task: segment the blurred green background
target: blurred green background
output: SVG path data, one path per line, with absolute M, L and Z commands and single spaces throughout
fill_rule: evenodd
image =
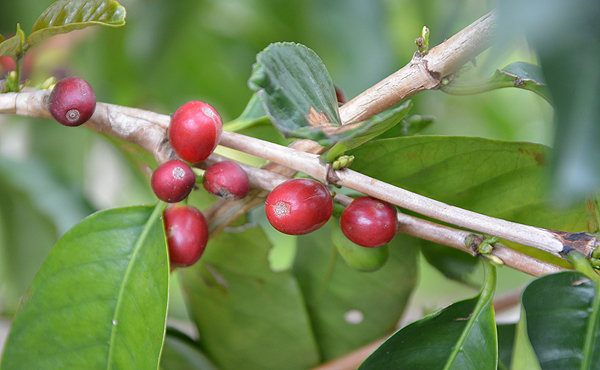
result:
M 203 100 L 216 107 L 226 122 L 241 114 L 251 94 L 246 85 L 256 54 L 271 42 L 292 41 L 307 45 L 321 57 L 336 84 L 351 98 L 409 62 L 416 48 L 414 42 L 424 25 L 430 28 L 432 45 L 437 45 L 492 9 L 495 1 L 453 0 L 396 1 L 388 0 L 223 0 L 201 1 L 157 0 L 122 0 L 121 4 L 127 8 L 127 25 L 117 28 L 95 27 L 52 38 L 31 50 L 29 79 L 39 84 L 52 74 L 58 77 L 74 75 L 84 78 L 92 85 L 99 101 L 148 109 L 168 114 L 188 100 Z M 132 165 L 108 140 L 88 130 L 66 128 L 52 121 L 0 115 L 0 309 L 9 317 L 45 256 L 60 235 L 76 222 L 95 210 L 118 206 L 155 202 L 145 169 Z M 505 89 L 471 97 L 448 96 L 438 91 L 428 91 L 413 97 L 414 107 L 410 114 L 434 115 L 437 121 L 422 134 L 460 135 L 551 144 L 553 140 L 552 110 L 549 104 L 537 95 L 516 89 Z M 423 261 L 419 285 L 408 313 L 412 318 L 420 316 L 423 312 L 475 294 L 477 290 L 447 280 Z M 484 78 L 513 61 L 536 61 L 523 38 L 499 50 L 483 52 L 465 78 L 470 79 Z M 36 19 L 52 1 L 29 0 L 9 1 L 0 1 L 0 33 L 6 37 L 15 32 L 17 22 L 28 33 Z M 522 285 L 529 277 L 504 267 L 500 272 L 498 291 L 502 293 Z M 174 293 L 171 313 L 178 318 L 186 318 L 181 297 Z

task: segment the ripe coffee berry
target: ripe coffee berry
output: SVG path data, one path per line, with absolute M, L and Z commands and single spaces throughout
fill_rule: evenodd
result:
M 280 232 L 291 235 L 302 235 L 315 231 L 324 225 L 330 219 L 333 209 L 333 205 L 332 198 L 328 189 L 320 183 L 311 179 L 293 179 L 283 183 L 278 186 L 267 196 L 265 204 L 265 210 L 267 218 L 272 226 Z
M 198 101 L 190 101 L 179 107 L 173 115 L 168 130 L 168 136 L 170 144 L 179 157 L 188 162 L 200 162 L 207 158 L 215 149 L 220 139 L 222 131 L 222 121 L 220 116 L 213 107 L 206 103 Z
M 93 115 L 96 105 L 96 98 L 93 90 L 89 84 L 82 79 L 75 77 L 70 77 L 59 80 L 52 91 L 49 98 L 49 110 L 54 119 L 66 126 L 78 126 L 84 123 Z
M 237 200 L 246 196 L 249 190 L 249 179 L 246 173 L 237 163 L 230 161 L 225 161 L 221 162 L 218 162 L 210 166 L 205 172 L 203 178 L 203 187 L 210 193 L 216 196 L 229 200 Z
M 390 204 L 370 197 L 364 196 L 355 199 L 342 213 L 340 220 L 341 230 L 348 239 L 355 243 L 364 247 L 379 247 L 389 243 L 394 238 L 397 233 L 398 225 L 396 208 Z
M 174 159 L 160 165 L 154 172 L 151 179 L 151 185 L 154 192 L 157 197 L 162 200 L 169 203 L 175 203 L 183 200 L 189 195 L 194 186 L 196 178 L 194 173 L 188 164 L 178 159 Z
M 173 266 L 191 266 L 200 258 L 205 249 L 208 238 L 208 228 L 206 220 L 202 213 L 196 208 L 192 206 L 181 206 L 177 205 L 168 208 L 164 213 L 164 220 L 170 261 Z

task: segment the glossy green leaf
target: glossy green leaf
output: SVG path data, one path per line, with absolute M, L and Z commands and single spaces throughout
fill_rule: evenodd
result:
M 256 92 L 262 103 L 267 115 L 278 129 L 287 137 L 293 137 L 311 139 L 317 141 L 322 145 L 329 146 L 338 141 L 346 140 L 366 131 L 372 123 L 362 122 L 343 125 L 339 116 L 338 105 L 334 86 L 327 70 L 318 56 L 310 49 L 302 45 L 293 43 L 276 43 L 270 45 L 257 55 L 257 62 L 253 67 L 253 71 L 248 83 L 250 89 Z
M 115 1 L 111 0 L 59 0 L 45 10 L 35 23 L 30 34 L 27 39 L 27 44 L 30 47 L 46 39 L 56 35 L 70 32 L 74 30 L 79 30 L 93 25 L 120 26 L 125 24 L 125 17 L 126 13 L 125 8 Z
M 478 267 L 480 259 L 462 251 L 457 249 L 451 248 L 427 241 L 421 239 L 421 251 L 427 262 L 441 272 L 445 277 L 473 286 L 479 286 L 479 283 L 475 282 L 472 275 Z
M 524 62 L 515 62 L 505 67 L 501 70 L 497 70 L 492 77 L 484 81 L 464 82 L 455 80 L 446 85 L 441 86 L 440 90 L 446 93 L 456 95 L 471 95 L 490 91 L 502 88 L 513 87 L 531 91 L 541 96 L 549 102 L 551 102 L 550 94 L 547 85 L 543 82 L 544 80 L 541 68 L 533 64 Z
M 236 369 L 255 370 L 305 369 L 315 366 L 319 363 L 318 349 L 311 328 L 303 297 L 296 281 L 289 271 L 275 272 L 269 267 L 268 256 L 271 246 L 267 237 L 259 227 L 252 227 L 234 232 L 224 232 L 210 240 L 200 261 L 192 267 L 181 270 L 181 282 L 188 299 L 190 312 L 198 328 L 201 339 L 200 344 L 212 361 L 222 370 Z
M 364 361 L 358 370 L 408 369 L 417 369 L 496 370 L 498 356 L 496 327 L 492 302 L 496 281 L 496 275 L 495 268 L 489 262 L 484 262 L 485 277 L 483 287 L 479 295 L 473 298 L 455 303 L 433 314 L 412 323 L 398 331 L 386 341 Z
M 196 341 L 173 329 L 167 328 L 160 366 L 160 370 L 218 370 L 201 350 Z
M 542 369 L 587 369 L 596 368 L 600 362 L 600 311 L 600 285 L 597 281 L 591 281 L 579 272 L 564 272 L 556 274 L 545 276 L 530 283 L 523 293 L 522 301 L 527 321 L 527 332 Z
M 389 258 L 382 268 L 374 272 L 360 272 L 348 266 L 340 256 L 331 241 L 331 222 L 315 232 L 299 237 L 298 242 L 298 249 L 293 271 L 298 280 L 305 298 L 314 331 L 323 361 L 330 360 L 386 335 L 394 329 L 405 307 L 416 282 L 417 274 L 417 249 L 413 238 L 400 233 L 389 245 Z
M 68 231 L 54 247 L 30 286 L 13 321 L 2 359 L 2 369 L 98 369 L 102 368 L 157 369 L 164 337 L 168 292 L 169 268 L 163 224 L 160 215 L 163 207 L 144 207 L 140 206 L 108 210 L 93 214 Z
M 17 31 L 15 35 L 5 40 L 4 39 L 0 40 L 0 56 L 9 56 L 15 58 L 23 53 L 23 46 L 25 38 L 24 32 L 21 29 L 19 24 L 17 24 Z
M 337 143 L 325 153 L 321 157 L 325 163 L 330 163 L 332 162 L 347 151 L 358 147 L 366 142 L 382 134 L 397 125 L 403 119 L 413 106 L 412 101 L 408 100 L 398 107 L 387 110 L 369 119 L 365 123 L 369 128 L 364 132 L 346 140 Z
M 372 141 L 348 153 L 355 156 L 352 169 L 378 179 L 443 202 L 480 213 L 524 224 L 558 230 L 579 232 L 587 230 L 589 218 L 594 218 L 583 204 L 567 209 L 555 209 L 547 191 L 548 164 L 551 150 L 543 145 L 520 142 L 508 142 L 469 137 L 427 136 L 416 136 Z

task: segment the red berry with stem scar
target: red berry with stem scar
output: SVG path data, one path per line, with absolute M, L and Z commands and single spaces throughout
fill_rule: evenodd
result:
M 218 162 L 210 166 L 205 172 L 203 178 L 203 187 L 210 193 L 216 196 L 229 200 L 237 200 L 246 196 L 249 190 L 249 179 L 247 174 L 237 163 L 230 161 L 225 161 L 221 162 Z
M 168 130 L 168 139 L 173 149 L 179 157 L 186 161 L 194 163 L 204 161 L 214 151 L 220 139 L 222 131 L 222 121 L 220 116 L 214 108 L 206 103 L 198 101 L 190 101 L 179 107 L 173 115 Z
M 194 186 L 196 178 L 194 173 L 188 164 L 178 159 L 174 159 L 160 165 L 154 172 L 151 179 L 151 185 L 154 192 L 157 197 L 162 200 L 169 203 L 174 203 L 184 200 L 190 193 Z
M 164 214 L 164 220 L 170 261 L 173 266 L 191 266 L 200 258 L 206 247 L 209 232 L 206 220 L 202 213 L 196 208 L 192 206 L 183 206 L 177 205 L 168 208 Z
M 96 105 L 96 98 L 93 90 L 89 84 L 82 79 L 75 77 L 68 77 L 57 82 L 50 95 L 48 109 L 55 120 L 66 126 L 78 126 L 86 122 L 93 115 Z
M 355 199 L 342 213 L 340 220 L 340 226 L 342 231 L 347 238 L 356 244 L 366 247 L 379 247 L 389 243 L 394 238 L 397 233 L 398 225 L 396 208 L 390 204 L 374 198 L 363 196 Z
M 271 225 L 280 232 L 291 235 L 302 235 L 315 231 L 324 225 L 330 219 L 333 209 L 333 204 L 331 195 L 328 189 L 323 185 L 315 180 L 301 178 L 303 179 L 293 179 L 285 182 L 276 187 L 266 198 L 265 207 L 266 215 Z

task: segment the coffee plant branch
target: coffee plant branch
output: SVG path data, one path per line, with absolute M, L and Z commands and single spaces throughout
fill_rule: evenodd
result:
M 475 256 L 479 255 L 475 245 L 469 245 L 468 241 L 470 236 L 475 242 L 483 240 L 484 236 L 442 225 L 402 213 L 398 213 L 399 231 L 406 234 L 461 250 Z M 535 276 L 539 276 L 560 271 L 562 268 L 498 244 L 493 247 L 492 254 L 501 259 L 506 266 Z M 251 185 L 255 188 L 259 188 L 268 192 L 289 178 L 266 170 L 257 168 L 243 163 L 237 162 L 246 172 L 249 176 Z M 206 168 L 214 163 L 231 159 L 214 154 L 205 161 L 198 166 Z M 336 194 L 333 199 L 344 206 L 348 206 L 354 198 L 340 194 Z
M 596 244 L 596 239 L 591 237 L 572 238 L 570 233 L 565 234 L 504 221 L 481 215 L 444 204 L 392 186 L 349 170 L 332 172 L 320 162 L 316 155 L 224 131 L 221 144 L 283 165 L 308 174 L 322 181 L 343 185 L 425 215 L 457 225 L 535 247 L 558 256 L 572 248 L 577 249 L 589 256 Z M 342 117 L 349 117 L 355 106 L 361 106 L 362 112 L 358 117 L 365 118 L 382 110 L 381 102 L 390 105 L 424 89 L 436 88 L 436 84 L 423 82 L 430 80 L 432 76 L 442 76 L 457 69 L 490 45 L 496 17 L 492 11 L 447 41 L 433 49 L 424 58 L 419 54 L 404 68 L 361 95 L 367 97 L 376 108 L 365 110 L 368 105 L 359 96 L 341 108 Z M 154 155 L 158 162 L 162 163 L 174 157 L 165 134 L 170 121 L 170 116 L 143 110 L 98 102 L 93 118 L 85 124 L 92 129 L 139 145 Z M 47 108 L 48 90 L 25 91 L 0 95 L 0 113 L 6 113 L 37 117 L 50 117 Z M 403 73 L 414 77 L 400 83 L 398 79 Z M 310 143 L 302 150 L 315 152 Z M 418 73 L 414 73 L 416 57 L 419 61 Z M 433 72 L 427 68 L 434 66 L 438 69 Z

